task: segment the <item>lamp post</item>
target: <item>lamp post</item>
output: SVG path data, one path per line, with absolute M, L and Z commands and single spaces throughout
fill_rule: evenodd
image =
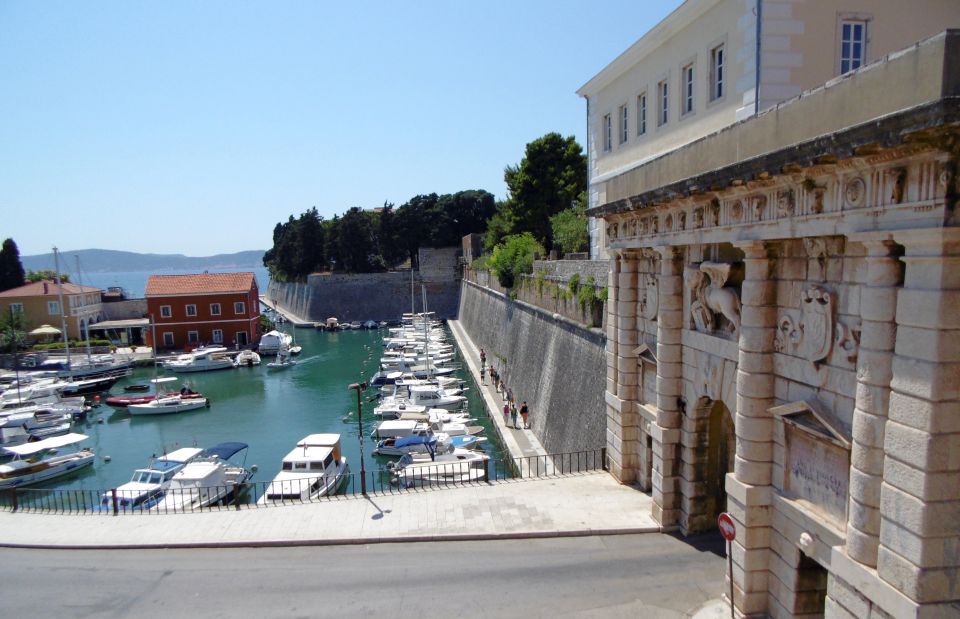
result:
M 359 435 L 360 457 L 361 491 L 363 495 L 367 495 L 365 472 L 363 441 L 362 412 L 362 393 L 368 385 L 364 382 L 350 384 L 348 388 L 356 391 L 357 395 L 358 437 Z

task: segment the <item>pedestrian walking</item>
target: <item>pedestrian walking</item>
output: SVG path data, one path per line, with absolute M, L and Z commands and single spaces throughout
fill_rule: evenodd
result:
M 509 422 L 510 413 L 510 409 L 509 404 L 504 403 L 502 411 L 504 418 L 504 423 L 506 426 Z
M 522 418 L 525 430 L 529 428 L 528 415 L 529 417 L 529 409 L 526 401 L 523 401 L 520 410 L 520 414 Z
M 504 402 L 508 402 L 509 401 L 507 395 L 507 389 L 504 383 L 502 377 L 500 380 L 499 387 L 499 391 L 502 393 Z
M 512 388 L 508 388 L 507 393 L 507 401 L 511 403 L 512 405 L 514 402 L 514 395 L 512 391 Z
M 511 417 L 512 425 L 514 429 L 518 429 L 518 410 L 514 404 L 510 403 L 510 413 Z
M 484 364 L 485 366 L 486 358 L 485 352 L 483 348 L 482 347 L 479 354 L 482 367 Z

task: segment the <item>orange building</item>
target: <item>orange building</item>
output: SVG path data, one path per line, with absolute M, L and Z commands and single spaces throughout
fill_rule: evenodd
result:
M 48 324 L 58 329 L 62 329 L 64 322 L 70 339 L 84 338 L 87 327 L 102 318 L 102 291 L 98 288 L 63 282 L 62 287 L 63 309 L 60 302 L 60 291 L 55 281 L 43 280 L 0 292 L 0 311 L 6 312 L 23 313 L 26 329 L 30 330 L 43 324 Z
M 259 296 L 257 283 L 253 272 L 209 273 L 183 275 L 153 275 L 148 278 L 145 294 L 149 315 L 154 323 L 158 349 L 190 348 L 203 344 L 220 344 L 228 346 L 245 346 L 256 340 L 259 317 Z

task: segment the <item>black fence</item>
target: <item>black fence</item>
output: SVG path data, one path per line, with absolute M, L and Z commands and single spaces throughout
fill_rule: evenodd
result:
M 281 483 L 268 481 L 239 483 L 234 485 L 135 493 L 114 489 L 104 491 L 15 488 L 0 490 L 0 510 L 33 513 L 89 513 L 110 515 L 133 514 L 161 514 L 219 510 L 259 509 L 287 505 L 343 500 L 359 495 L 386 495 L 526 479 L 563 476 L 607 469 L 605 448 L 592 450 L 515 458 L 500 463 L 492 459 L 449 463 L 420 462 L 400 469 L 379 469 L 365 473 L 353 472 L 335 477 L 315 477 Z

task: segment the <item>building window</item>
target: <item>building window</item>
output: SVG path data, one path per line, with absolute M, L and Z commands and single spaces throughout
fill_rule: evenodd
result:
M 711 50 L 711 68 L 710 83 L 711 87 L 710 100 L 712 101 L 722 98 L 724 94 L 724 67 L 725 61 L 724 46 L 720 45 Z
M 604 152 L 610 152 L 612 149 L 612 119 L 610 114 L 608 114 L 603 117 L 603 148 Z
M 197 316 L 197 308 L 195 304 L 189 304 L 185 306 L 186 316 L 193 317 Z
M 174 333 L 170 332 L 163 332 L 163 343 L 165 347 L 173 347 L 175 344 Z
M 218 303 L 210 303 L 210 314 L 213 316 L 217 316 L 221 315 L 221 305 Z
M 198 331 L 188 331 L 187 335 L 187 339 L 188 343 L 199 343 L 199 336 Z
M 659 103 L 658 118 L 658 124 L 662 126 L 667 124 L 668 120 L 668 105 L 669 101 L 668 96 L 668 82 L 665 80 L 658 84 Z
M 59 301 L 47 301 L 48 314 L 53 315 L 60 315 L 61 313 L 60 305 Z
M 172 307 L 169 305 L 160 306 L 160 312 L 161 318 L 168 318 L 172 317 Z
M 693 112 L 694 108 L 694 66 L 691 64 L 686 66 L 682 69 L 683 83 L 683 95 L 682 114 L 688 114 Z
M 24 310 L 22 303 L 9 303 L 9 312 L 16 314 L 22 314 Z
M 213 343 L 218 344 L 223 344 L 223 331 L 220 329 L 212 329 L 212 337 Z
M 245 314 L 245 303 L 243 302 L 235 302 L 234 304 L 234 308 L 235 314 L 236 314 L 240 315 Z
M 846 20 L 841 23 L 840 66 L 840 75 L 855 70 L 864 64 L 866 59 L 866 22 L 859 20 Z
M 628 105 L 623 105 L 619 107 L 620 131 L 620 144 L 626 143 L 628 140 Z
M 637 119 L 638 117 L 637 126 L 637 135 L 644 135 L 647 130 L 647 96 L 645 92 L 644 94 L 639 95 L 637 101 Z

